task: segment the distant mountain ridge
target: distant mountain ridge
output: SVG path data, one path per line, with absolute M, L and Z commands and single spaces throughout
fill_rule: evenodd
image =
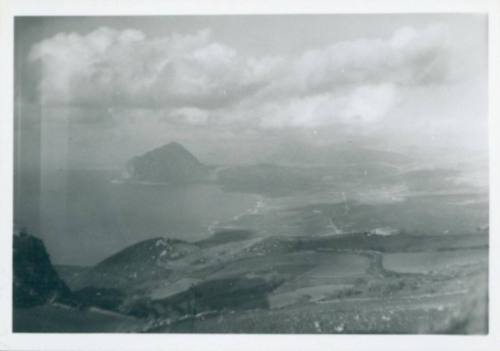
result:
M 182 183 L 191 183 L 205 180 L 209 174 L 209 167 L 200 162 L 196 157 L 183 146 L 175 141 L 147 152 L 140 156 L 133 157 L 127 164 L 127 171 L 131 180 L 150 182 L 171 183 L 179 184 Z
M 333 143 L 328 145 L 318 146 L 297 143 L 293 144 L 286 144 L 273 155 L 274 159 L 289 162 L 303 164 L 319 164 L 337 166 L 344 166 L 352 164 L 368 164 L 379 163 L 390 164 L 395 166 L 402 165 L 409 165 L 412 161 L 412 157 L 394 150 L 389 150 L 368 146 L 355 145 L 352 143 Z

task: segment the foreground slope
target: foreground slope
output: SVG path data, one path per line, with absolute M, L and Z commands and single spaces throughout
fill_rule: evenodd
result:
M 34 309 L 25 309 L 17 312 L 17 321 L 32 329 L 62 331 L 81 326 L 80 331 L 178 332 L 235 333 L 486 333 L 488 329 L 487 318 L 487 281 L 488 233 L 477 233 L 469 235 L 375 235 L 371 233 L 357 233 L 316 237 L 260 237 L 250 232 L 235 230 L 215 234 L 213 238 L 194 243 L 162 238 L 143 241 L 123 250 L 80 275 L 80 288 L 75 295 L 86 298 L 88 308 L 81 310 L 48 305 Z M 57 323 L 65 320 L 70 321 L 63 326 Z

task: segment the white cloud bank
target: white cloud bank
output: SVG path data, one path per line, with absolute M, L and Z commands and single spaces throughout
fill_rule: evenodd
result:
M 187 35 L 175 34 L 167 37 L 149 38 L 139 30 L 116 30 L 109 28 L 100 28 L 87 34 L 61 33 L 42 41 L 33 47 L 29 59 L 42 65 L 42 77 L 39 88 L 42 103 L 51 106 L 69 106 L 113 108 L 134 108 L 160 110 L 167 119 L 193 125 L 216 124 L 239 124 L 265 128 L 298 127 L 317 127 L 340 124 L 367 124 L 376 122 L 389 113 L 397 104 L 400 89 L 415 86 L 446 83 L 450 78 L 449 49 L 445 30 L 437 25 L 418 31 L 412 28 L 401 28 L 385 39 L 365 39 L 336 43 L 328 47 L 308 51 L 299 56 L 251 57 L 243 56 L 234 49 L 216 41 L 209 30 Z

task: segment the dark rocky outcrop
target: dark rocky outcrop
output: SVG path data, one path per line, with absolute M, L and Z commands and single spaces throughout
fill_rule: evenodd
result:
M 13 297 L 13 301 L 14 307 L 30 307 L 43 304 L 50 301 L 54 301 L 58 300 L 62 301 L 71 299 L 71 292 L 63 280 L 59 277 L 52 264 L 50 258 L 42 241 L 34 236 L 22 232 L 19 234 L 14 235 L 13 246 L 13 282 L 14 286 Z

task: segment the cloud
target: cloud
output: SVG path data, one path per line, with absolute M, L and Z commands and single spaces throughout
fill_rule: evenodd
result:
M 248 57 L 240 54 L 234 49 L 215 40 L 208 29 L 192 34 L 178 34 L 157 38 L 149 38 L 141 31 L 100 28 L 85 35 L 73 33 L 60 33 L 37 44 L 32 48 L 29 59 L 42 65 L 42 77 L 39 88 L 42 103 L 53 106 L 72 106 L 100 108 L 142 108 L 163 110 L 165 118 L 193 125 L 218 124 L 245 124 L 260 128 L 309 127 L 337 124 L 360 124 L 373 123 L 384 117 L 397 103 L 399 90 L 403 87 L 446 83 L 449 79 L 449 55 L 444 27 L 432 26 L 426 29 L 400 28 L 390 38 L 366 39 L 335 43 L 329 46 L 308 51 L 299 56 Z
M 359 85 L 344 92 L 327 92 L 288 99 L 282 99 L 278 101 L 271 101 L 261 104 L 257 104 L 252 108 L 242 108 L 240 115 L 238 109 L 228 111 L 219 118 L 223 120 L 232 122 L 236 121 L 254 120 L 259 127 L 266 128 L 283 128 L 287 127 L 306 128 L 317 128 L 322 126 L 334 124 L 343 125 L 362 125 L 375 122 L 386 114 L 397 102 L 396 87 L 392 84 Z
M 193 125 L 205 125 L 208 121 L 209 115 L 207 111 L 201 109 L 189 107 L 183 107 L 174 110 L 169 113 L 167 117 L 169 119 L 177 119 L 185 123 Z
M 362 39 L 353 41 L 337 43 L 325 48 L 307 51 L 297 59 L 291 61 L 283 80 L 278 81 L 269 89 L 287 94 L 304 94 L 309 92 L 328 91 L 336 89 L 343 89 L 358 85 L 389 83 L 400 85 L 417 85 L 433 83 L 442 83 L 448 80 L 449 55 L 444 34 L 444 29 L 439 26 L 432 26 L 419 32 L 409 27 L 405 27 L 397 30 L 390 39 Z
M 233 50 L 225 46 L 209 41 L 209 31 L 201 31 L 192 35 L 174 35 L 170 37 L 147 40 L 141 32 L 133 30 L 118 31 L 107 28 L 101 28 L 84 36 L 62 33 L 41 42 L 32 49 L 30 56 L 31 61 L 41 61 L 43 66 L 43 77 L 40 88 L 44 103 L 62 105 L 68 104 L 91 105 L 168 106 L 183 106 L 189 104 L 205 107 L 223 103 L 235 98 L 238 92 L 250 89 L 252 84 L 243 80 Z

